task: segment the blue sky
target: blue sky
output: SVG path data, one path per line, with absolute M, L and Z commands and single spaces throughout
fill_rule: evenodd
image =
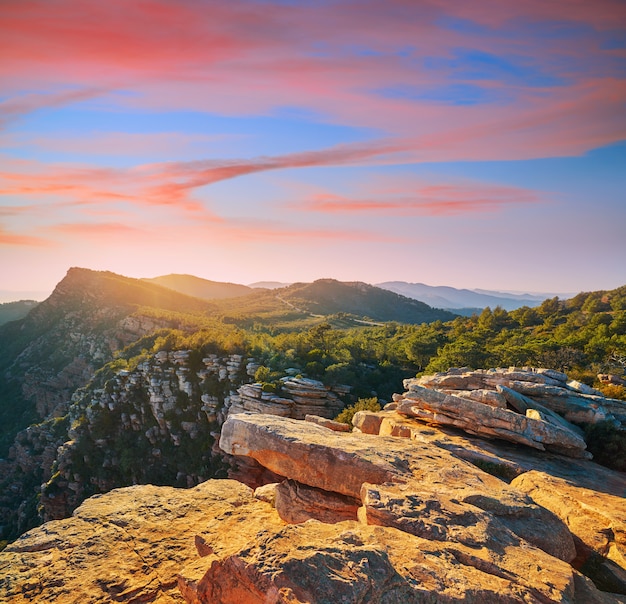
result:
M 613 288 L 626 283 L 626 182 L 625 39 L 626 5 L 619 0 L 599 0 L 593 4 L 558 0 L 516 3 L 379 0 L 318 2 L 150 0 L 138 4 L 68 0 L 6 0 L 0 8 L 4 31 L 0 46 L 0 290 L 49 292 L 72 265 L 138 277 L 185 272 L 212 280 L 248 283 L 259 280 L 306 281 L 324 277 L 371 282 L 398 280 L 459 287 L 524 291 L 571 292 Z

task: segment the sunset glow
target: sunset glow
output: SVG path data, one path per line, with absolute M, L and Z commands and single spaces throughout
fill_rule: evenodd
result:
M 440 0 L 300 0 L 149 0 L 141 2 L 76 0 L 3 0 L 0 9 L 0 290 L 49 292 L 72 265 L 111 271 L 137 278 L 184 272 L 220 282 L 309 281 L 324 277 L 373 283 L 396 280 L 460 287 L 524 291 L 571 292 L 613 288 L 626 283 L 626 4 L 621 0 L 554 0 L 451 2 Z

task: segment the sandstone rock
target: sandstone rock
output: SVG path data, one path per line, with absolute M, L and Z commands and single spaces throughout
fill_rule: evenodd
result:
M 283 525 L 274 510 L 265 503 L 254 499 L 250 489 L 234 481 L 210 481 L 188 490 L 146 485 L 118 489 L 87 500 L 76 510 L 72 518 L 50 522 L 25 534 L 0 553 L 0 601 L 16 604 L 23 602 L 79 602 L 83 604 L 112 601 L 170 603 L 183 601 L 177 586 L 177 575 L 185 563 L 197 556 L 194 537 L 201 528 L 223 517 L 222 528 L 244 538 L 251 538 L 240 521 L 228 526 L 228 519 L 234 513 L 253 516 L 267 526 Z
M 368 434 L 380 434 L 380 425 L 385 415 L 366 411 L 359 411 L 354 414 L 352 421 L 353 426 L 363 433 Z
M 276 489 L 279 483 L 269 483 L 258 487 L 254 491 L 254 497 L 269 504 L 273 507 L 275 506 L 276 496 Z
M 463 398 L 476 401 L 482 403 L 495 407 L 506 409 L 507 407 L 507 400 L 500 392 L 486 389 L 466 390 L 462 390 L 442 389 L 441 391 L 447 394 L 451 394 Z
M 595 397 L 590 395 L 578 394 L 574 391 L 564 387 L 536 384 L 520 381 L 512 381 L 508 386 L 513 390 L 537 400 L 550 409 L 556 412 L 570 422 L 582 424 L 595 423 L 606 420 L 608 415 L 606 411 L 601 405 L 602 397 Z
M 543 405 L 544 409 L 534 408 L 542 412 L 547 408 L 571 422 L 582 424 L 595 423 L 606 420 L 616 421 L 626 427 L 626 406 L 624 402 L 605 398 L 601 392 L 575 380 L 569 380 L 566 374 L 549 369 L 539 368 L 518 368 L 512 367 L 507 369 L 500 368 L 484 370 L 452 369 L 447 372 L 424 376 L 407 382 L 463 398 L 491 404 L 494 391 L 502 392 L 502 388 L 507 388 L 521 395 L 529 396 L 537 403 Z M 510 405 L 515 405 L 509 400 Z
M 312 519 L 331 524 L 345 520 L 357 520 L 357 510 L 360 504 L 356 499 L 302 484 L 294 480 L 289 479 L 277 485 L 275 492 L 275 508 L 282 520 L 289 523 L 300 523 Z
M 588 395 L 603 396 L 602 392 L 583 383 L 579 381 L 575 380 L 568 380 L 565 386 L 569 389 L 580 393 Z
M 353 434 L 339 435 L 321 426 L 296 420 L 251 414 L 240 414 L 228 417 L 222 428 L 219 445 L 222 450 L 231 455 L 251 457 L 274 473 L 297 480 L 301 483 L 353 497 L 359 497 L 361 486 L 364 482 L 379 483 L 399 477 L 404 471 L 403 462 L 367 449 L 367 443 Z M 398 452 L 403 453 L 398 446 Z
M 604 589 L 619 592 L 623 591 L 624 509 L 626 505 L 626 475 L 612 471 L 585 460 L 572 459 L 528 449 L 520 449 L 502 442 L 487 441 L 457 432 L 434 429 L 391 412 L 364 412 L 378 417 L 377 421 L 371 420 L 367 426 L 379 426 L 380 433 L 409 438 L 419 444 L 428 443 L 444 448 L 453 454 L 507 480 L 513 479 L 512 486 L 527 492 L 541 505 L 559 516 L 573 533 L 577 556 L 572 563 Z M 609 559 L 606 554 L 609 549 L 616 553 Z
M 260 418 L 254 415 L 230 416 L 223 428 L 220 446 L 229 453 L 252 457 L 271 470 L 309 486 L 362 499 L 362 485 L 391 484 L 400 485 L 406 496 L 417 497 L 417 493 L 437 499 L 441 510 L 449 503 L 465 502 L 470 514 L 485 508 L 503 533 L 508 528 L 531 543 L 567 560 L 575 556 L 574 546 L 568 531 L 553 514 L 534 504 L 530 498 L 474 466 L 455 457 L 448 452 L 424 442 L 418 448 L 409 446 L 400 439 L 379 437 L 375 439 L 365 434 L 338 435 L 312 424 L 279 418 Z M 393 508 L 388 514 L 395 515 Z
M 509 388 L 499 385 L 496 390 L 502 394 L 506 401 L 520 413 L 526 414 L 527 417 L 534 417 L 528 415 L 528 410 L 531 409 L 538 412 L 538 417 L 534 416 L 535 419 L 540 419 L 574 433 L 583 438 L 584 432 L 578 427 L 564 419 L 564 418 L 536 401 L 517 392 Z
M 547 448 L 575 457 L 589 457 L 585 450 L 587 445 L 582 438 L 570 431 L 543 421 L 529 418 L 508 410 L 496 408 L 476 402 L 472 402 L 420 386 L 416 381 L 405 380 L 405 386 L 409 388 L 407 393 L 397 399 L 399 412 L 434 423 L 458 427 L 474 434 L 500 438 L 527 445 L 540 450 Z
M 50 523 L 32 531 L 0 553 L 0 600 L 12 602 L 130 602 L 240 604 L 314 604 L 344 602 L 375 604 L 450 603 L 530 603 L 615 604 L 621 600 L 597 590 L 591 582 L 553 555 L 568 558 L 565 526 L 550 512 L 535 504 L 527 495 L 458 458 L 441 446 L 496 448 L 493 443 L 430 428 L 386 411 L 379 428 L 388 429 L 397 421 L 411 427 L 411 440 L 360 434 L 337 434 L 315 424 L 268 416 L 245 415 L 227 419 L 229 444 L 253 453 L 273 468 L 295 468 L 317 481 L 325 482 L 307 468 L 306 461 L 340 467 L 348 484 L 355 468 L 361 476 L 378 475 L 377 483 L 362 484 L 361 519 L 375 523 L 389 522 L 393 527 L 350 521 L 323 523 L 313 519 L 286 525 L 270 504 L 254 496 L 250 489 L 232 481 L 209 481 L 189 490 L 147 486 L 119 489 L 86 501 L 71 518 Z M 338 496 L 320 490 L 326 486 L 297 484 L 292 477 L 282 485 L 292 503 L 327 501 Z M 529 463 L 554 456 L 510 448 Z M 565 469 L 594 464 L 560 457 Z M 620 488 L 607 474 L 598 478 L 610 488 Z M 528 544 L 542 542 L 551 555 Z M 282 457 L 290 453 L 295 459 L 290 464 Z M 337 474 L 327 483 L 341 484 Z M 327 507 L 332 521 L 338 511 Z M 256 439 L 266 451 L 252 447 Z
M 365 526 L 350 521 L 329 525 L 313 520 L 300 524 L 276 528 L 263 527 L 253 517 L 249 521 L 258 531 L 253 542 L 241 545 L 235 552 L 226 532 L 203 533 L 202 537 L 214 553 L 185 568 L 180 575 L 181 590 L 188 602 L 219 604 L 316 604 L 342 602 L 377 604 L 449 603 L 453 602 L 507 604 L 523 602 L 598 604 L 616 601 L 609 596 L 604 596 L 566 564 L 550 557 L 538 560 L 523 554 L 510 564 L 511 570 L 505 571 L 481 557 L 482 552 L 460 545 L 429 541 L 389 527 Z
M 512 485 L 528 494 L 539 504 L 552 511 L 564 521 L 575 538 L 577 554 L 574 566 L 589 575 L 599 587 L 608 591 L 626 594 L 626 499 L 598 491 L 586 489 L 559 478 L 535 471 L 530 471 L 513 480 Z
M 228 414 L 235 414 L 245 412 L 262 413 L 298 419 L 305 419 L 306 415 L 315 415 L 327 418 L 335 417 L 343 408 L 343 404 L 335 393 L 326 387 L 322 382 L 306 378 L 287 377 L 282 379 L 282 395 L 264 392 L 260 383 L 242 385 L 238 390 L 238 402 L 232 406 Z

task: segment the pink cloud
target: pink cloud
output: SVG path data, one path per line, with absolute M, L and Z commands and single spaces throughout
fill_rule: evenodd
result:
M 327 192 L 317 193 L 307 200 L 288 204 L 289 208 L 303 211 L 327 214 L 378 214 L 402 216 L 414 215 L 443 216 L 495 212 L 512 205 L 535 203 L 541 202 L 541 198 L 537 192 L 521 188 L 496 185 L 488 183 L 466 182 L 455 184 L 437 184 L 421 183 L 418 187 L 409 183 L 380 188 L 372 187 L 374 195 L 368 198 L 359 198 L 342 196 Z
M 51 241 L 36 236 L 19 234 L 9 232 L 0 225 L 0 246 L 7 246 L 32 247 L 47 247 L 53 244 Z
M 605 59 L 616 51 L 603 48 L 601 33 L 626 19 L 624 3 L 618 0 L 600 0 L 596 3 L 568 0 L 509 3 L 491 0 L 469 3 L 390 1 L 337 2 L 322 6 L 281 6 L 251 2 L 175 2 L 171 0 L 149 0 L 131 5 L 120 0 L 101 3 L 59 0 L 52 11 L 44 0 L 6 0 L 3 5 L 3 35 L 0 41 L 0 55 L 11 59 L 0 63 L 0 77 L 7 94 L 16 94 L 5 102 L 13 117 L 49 104 L 73 102 L 105 90 L 121 90 L 114 103 L 145 109 L 194 109 L 232 115 L 268 114 L 283 106 L 300 106 L 334 122 L 379 129 L 394 137 L 413 140 L 410 162 L 464 159 L 514 159 L 578 153 L 619 140 L 624 134 L 623 105 L 626 95 L 615 79 L 622 74 Z M 509 54 L 563 82 L 559 85 L 542 87 L 505 84 L 509 104 L 452 105 L 422 98 L 387 97 L 380 92 L 408 82 L 425 92 L 465 80 L 450 67 L 427 69 L 424 57 L 452 59 L 457 48 L 469 48 L 500 56 Z M 521 40 L 510 34 L 516 24 L 526 24 L 529 33 L 534 23 L 555 27 L 564 22 L 585 24 L 584 30 L 571 37 L 541 35 Z M 492 29 L 488 36 L 461 28 L 444 28 L 443 17 L 466 19 Z M 62 85 L 75 87 L 75 92 L 24 96 L 22 90 Z M 489 90 L 504 86 L 494 77 L 469 82 Z M 237 173 L 236 165 L 222 166 L 224 176 Z
M 82 222 L 80 223 L 68 223 L 56 224 L 48 228 L 49 231 L 62 234 L 87 238 L 103 238 L 108 240 L 112 238 L 147 234 L 144 230 L 133 227 L 123 223 L 106 223 L 102 222 L 96 223 Z
M 214 135 L 190 134 L 178 132 L 131 133 L 123 132 L 89 132 L 79 135 L 72 135 L 60 137 L 25 136 L 17 137 L 5 137 L 5 145 L 25 147 L 51 152 L 92 155 L 134 156 L 151 155 L 165 155 L 172 157 L 196 148 L 202 149 L 222 143 L 227 139 L 236 138 L 226 135 Z
M 41 109 L 52 108 L 58 107 L 93 98 L 103 94 L 104 90 L 95 88 L 87 89 L 63 91 L 55 93 L 43 93 L 38 94 L 32 93 L 22 95 L 0 102 L 0 127 L 4 127 L 9 123 L 20 117 L 24 116 Z

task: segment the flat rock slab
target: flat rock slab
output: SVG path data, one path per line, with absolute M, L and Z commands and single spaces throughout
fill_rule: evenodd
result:
M 364 482 L 378 483 L 401 479 L 408 469 L 408 458 L 406 450 L 397 442 L 391 442 L 387 455 L 381 455 L 379 451 L 371 449 L 361 436 L 352 434 L 340 434 L 313 423 L 291 419 L 244 413 L 229 416 L 222 427 L 219 446 L 227 454 L 250 457 L 276 474 L 295 479 L 300 483 L 353 497 L 359 497 L 361 486 Z
M 251 489 L 235 481 L 207 481 L 189 490 L 147 485 L 118 489 L 88 499 L 76 510 L 71 518 L 49 522 L 26 533 L 0 553 L 0 601 L 15 604 L 38 602 L 74 602 L 84 604 L 110 602 L 151 602 L 162 604 L 184 601 L 177 584 L 177 576 L 183 566 L 198 556 L 194 538 L 200 529 L 220 517 L 223 530 L 232 532 L 243 540 L 252 538 L 244 529 L 245 523 L 239 522 L 229 525 L 227 520 L 234 513 L 256 517 L 268 526 L 283 524 L 270 506 L 254 498 Z M 233 547 L 237 540 L 230 537 Z
M 380 514 L 384 513 L 389 520 L 383 523 L 399 527 L 409 510 L 405 501 L 423 498 L 437 502 L 441 515 L 423 516 L 424 530 L 415 534 L 437 538 L 443 518 L 457 516 L 460 505 L 469 516 L 487 514 L 492 526 L 492 532 L 513 533 L 518 544 L 521 538 L 557 557 L 570 561 L 576 556 L 573 541 L 563 522 L 552 513 L 533 502 L 531 498 L 475 466 L 428 442 L 417 443 L 391 437 L 375 437 L 365 434 L 338 434 L 310 423 L 280 418 L 243 414 L 229 417 L 223 427 L 220 445 L 227 453 L 251 456 L 273 471 L 305 485 L 354 497 L 364 504 L 367 511 L 364 518 L 372 517 L 372 523 L 380 524 Z M 364 500 L 362 488 L 365 483 L 375 490 L 375 485 L 398 486 L 397 496 L 383 510 L 372 503 L 374 494 Z M 441 539 L 452 538 L 462 543 L 471 541 L 475 523 L 469 521 L 465 526 L 460 522 L 455 533 L 442 533 Z M 481 537 L 486 545 L 489 539 L 488 535 Z

